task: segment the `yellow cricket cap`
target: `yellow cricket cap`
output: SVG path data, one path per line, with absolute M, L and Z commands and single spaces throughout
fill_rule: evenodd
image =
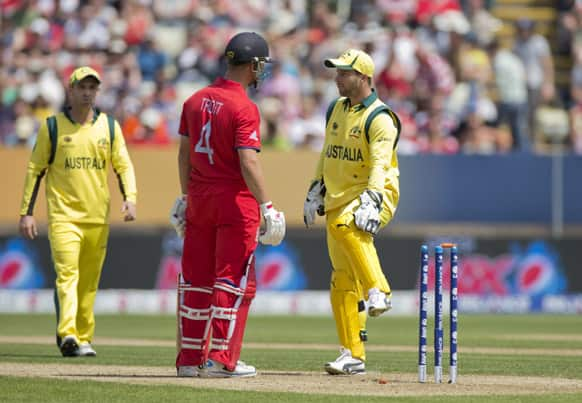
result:
M 101 78 L 97 71 L 88 66 L 84 66 L 78 68 L 74 70 L 70 77 L 69 83 L 72 85 L 88 77 L 94 77 L 100 84 Z
M 368 77 L 373 77 L 375 68 L 372 58 L 366 53 L 360 50 L 354 49 L 349 49 L 339 56 L 339 58 L 331 59 L 326 59 L 324 63 L 325 66 L 331 68 L 335 68 L 343 70 L 354 70 Z

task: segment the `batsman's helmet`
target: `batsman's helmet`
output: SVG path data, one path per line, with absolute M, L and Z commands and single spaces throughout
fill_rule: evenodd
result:
M 230 64 L 243 64 L 253 62 L 271 62 L 268 45 L 265 39 L 260 35 L 254 32 L 241 32 L 234 36 L 228 43 L 225 50 L 225 55 Z

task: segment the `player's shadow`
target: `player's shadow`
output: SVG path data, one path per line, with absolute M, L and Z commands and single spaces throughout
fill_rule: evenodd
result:
M 270 376 L 291 376 L 289 377 L 298 376 L 304 376 L 307 374 L 304 372 L 278 372 L 260 371 L 257 376 L 265 375 Z
M 106 378 L 119 379 L 124 378 L 128 379 L 151 378 L 168 378 L 179 379 L 176 375 L 158 374 L 106 374 L 98 373 L 94 374 L 88 373 L 72 373 L 68 374 L 63 374 L 59 376 L 71 377 L 92 378 Z M 293 372 L 274 372 L 262 371 L 258 373 L 258 376 L 305 376 L 305 373 Z M 195 378 L 179 378 L 182 379 L 198 379 L 194 377 Z
M 115 379 L 139 379 L 146 378 L 144 379 L 153 378 L 171 378 L 178 379 L 176 375 L 156 374 L 103 374 L 77 373 L 71 373 L 69 374 L 60 374 L 59 376 L 67 377 L 80 378 L 99 378 L 108 379 L 106 378 Z M 183 379 L 193 379 L 191 378 L 180 378 Z
M 36 358 L 34 359 L 43 358 L 57 358 L 61 360 L 62 360 L 62 357 L 58 356 L 53 355 L 55 354 L 49 354 L 27 353 L 0 353 L 0 359 L 3 358 Z

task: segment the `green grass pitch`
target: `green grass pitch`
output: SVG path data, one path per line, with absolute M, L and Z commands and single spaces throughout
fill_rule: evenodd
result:
M 62 358 L 54 342 L 55 317 L 50 315 L 19 315 L 1 314 L 0 319 L 0 366 L 42 364 L 48 366 L 73 365 L 75 376 L 17 376 L 0 372 L 0 402 L 264 402 L 351 402 L 355 401 L 378 402 L 387 400 L 409 402 L 582 402 L 582 317 L 573 315 L 555 316 L 531 315 L 516 316 L 502 315 L 461 315 L 459 322 L 459 383 L 470 377 L 543 377 L 549 385 L 557 379 L 577 382 L 574 389 L 562 394 L 557 386 L 554 393 L 479 394 L 478 389 L 467 395 L 444 394 L 410 395 L 391 394 L 391 384 L 386 386 L 386 396 L 355 397 L 347 391 L 333 396 L 300 390 L 277 392 L 250 390 L 222 390 L 211 386 L 192 388 L 195 378 L 183 384 L 127 384 L 122 378 L 117 382 L 103 382 L 82 379 L 83 369 L 89 366 L 128 366 L 157 368 L 166 372 L 174 367 L 175 353 L 175 318 L 171 316 L 98 315 L 94 346 L 98 352 L 97 358 Z M 256 366 L 259 372 L 280 371 L 282 378 L 298 371 L 323 373 L 323 364 L 338 355 L 334 321 L 330 317 L 270 316 L 250 316 L 241 359 Z M 398 374 L 408 374 L 413 381 L 416 377 L 418 328 L 417 317 L 387 316 L 367 321 L 370 340 L 367 344 L 367 371 L 390 380 Z M 417 391 L 439 387 L 443 392 L 457 385 L 419 385 L 411 380 L 410 387 Z M 324 378 L 331 389 L 338 385 L 338 376 Z M 432 373 L 432 353 L 429 349 L 429 380 Z M 429 347 L 432 342 L 432 317 L 429 329 Z M 446 380 L 449 366 L 444 366 Z M 446 350 L 443 362 L 448 364 Z M 445 344 L 449 340 L 445 328 Z M 99 344 L 100 339 L 108 343 Z

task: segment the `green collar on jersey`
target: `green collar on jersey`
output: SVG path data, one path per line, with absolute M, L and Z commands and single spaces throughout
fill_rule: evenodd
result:
M 375 90 L 375 89 L 372 88 L 371 93 L 368 97 L 364 98 L 360 104 L 356 105 L 356 111 L 357 111 L 368 108 L 372 103 L 378 99 L 378 96 Z M 349 107 L 351 106 L 349 97 L 344 100 L 344 107 Z
M 68 106 L 63 109 L 63 111 L 64 115 L 74 124 L 78 124 L 78 122 L 75 122 L 72 117 L 70 113 L 71 108 L 72 107 Z M 99 108 L 93 108 L 94 113 L 92 122 L 90 123 L 94 124 L 97 120 L 101 112 Z

